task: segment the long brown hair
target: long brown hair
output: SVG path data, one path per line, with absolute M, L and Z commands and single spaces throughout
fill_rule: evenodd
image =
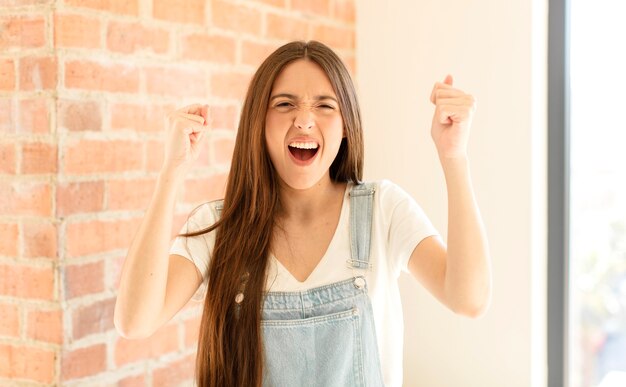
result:
M 208 285 L 200 327 L 196 365 L 196 379 L 198 387 L 251 386 L 261 387 L 263 371 L 263 352 L 260 323 L 269 249 L 275 220 L 274 215 L 280 206 L 278 180 L 267 151 L 264 132 L 266 114 L 274 81 L 284 66 L 297 59 L 312 60 L 322 68 L 328 77 L 337 97 L 346 135 L 330 168 L 330 176 L 333 181 L 359 183 L 362 177 L 363 151 L 362 124 L 355 88 L 349 73 L 342 61 L 329 47 L 317 41 L 294 41 L 280 47 L 267 57 L 257 70 L 250 83 L 242 110 L 226 189 L 221 219 L 205 229 L 180 236 L 197 236 L 216 229 L 216 239 L 209 266 Z M 235 302 L 236 295 L 243 290 L 244 298 L 239 304 Z

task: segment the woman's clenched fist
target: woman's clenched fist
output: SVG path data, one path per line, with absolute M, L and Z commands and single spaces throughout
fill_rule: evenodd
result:
M 201 141 L 204 133 L 210 129 L 211 119 L 208 105 L 196 104 L 183 107 L 167 114 L 167 120 L 168 124 L 165 145 L 165 155 L 162 170 L 186 170 L 191 166 L 192 162 L 199 157 Z
M 440 159 L 457 158 L 463 158 L 467 157 L 467 146 L 473 115 L 476 109 L 476 100 L 472 95 L 453 87 L 453 78 L 449 74 L 445 79 L 443 83 L 439 82 L 435 83 L 430 98 L 431 102 L 435 105 L 435 110 L 432 121 L 431 134 L 439 155 Z

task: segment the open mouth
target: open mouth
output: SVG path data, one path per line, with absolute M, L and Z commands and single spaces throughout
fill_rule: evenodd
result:
M 292 155 L 298 160 L 303 161 L 307 161 L 313 158 L 316 154 L 319 148 L 318 144 L 311 142 L 302 143 L 298 142 L 293 143 L 288 145 L 289 150 Z

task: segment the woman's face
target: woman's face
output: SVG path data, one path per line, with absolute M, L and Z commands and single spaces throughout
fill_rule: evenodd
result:
M 307 189 L 324 179 L 330 180 L 329 169 L 337 154 L 344 134 L 343 123 L 336 96 L 329 80 L 322 68 L 313 61 L 299 59 L 285 66 L 275 80 L 271 94 L 265 121 L 265 138 L 271 161 L 282 182 L 295 189 Z

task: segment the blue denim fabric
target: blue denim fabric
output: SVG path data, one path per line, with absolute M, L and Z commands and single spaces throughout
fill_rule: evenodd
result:
M 382 386 L 383 384 L 371 304 L 367 292 L 367 285 L 362 275 L 342 281 L 300 292 L 268 292 L 265 300 L 261 324 L 263 337 L 265 362 L 263 385 L 268 387 L 299 386 Z
M 350 191 L 350 221 L 351 255 L 345 262 L 353 271 L 353 277 L 342 281 L 302 291 L 286 292 L 265 292 L 261 323 L 264 351 L 264 370 L 263 387 L 356 386 L 384 386 L 372 308 L 365 276 L 356 274 L 358 271 L 371 270 L 372 266 L 369 262 L 374 188 L 373 184 L 354 185 Z

